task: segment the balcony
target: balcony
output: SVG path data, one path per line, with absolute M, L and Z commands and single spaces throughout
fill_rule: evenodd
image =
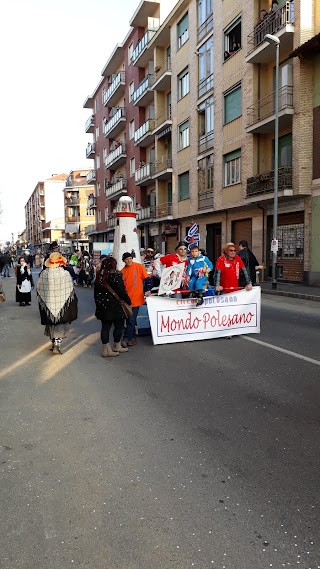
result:
M 263 195 L 264 194 L 269 194 L 274 192 L 274 170 L 262 173 L 247 179 L 247 184 L 246 197 L 249 198 Z M 279 168 L 278 173 L 278 186 L 279 196 L 289 196 L 293 194 L 292 185 L 292 167 L 287 166 Z
M 135 184 L 139 186 L 146 186 L 153 182 L 152 176 L 153 166 L 151 163 L 147 163 L 142 166 L 137 170 L 135 172 Z
M 118 143 L 114 150 L 112 151 L 106 156 L 105 163 L 106 168 L 112 168 L 114 169 L 126 162 L 126 145 L 123 143 Z
M 126 120 L 125 117 L 125 108 L 120 107 L 114 110 L 110 117 L 108 121 L 104 122 L 103 131 L 105 138 L 114 138 L 124 129 Z
M 247 121 L 246 132 L 251 133 L 269 133 L 274 131 L 275 123 L 275 92 L 273 92 L 255 103 L 255 104 L 247 109 Z M 279 91 L 279 128 L 284 128 L 292 124 L 292 115 L 294 114 L 293 103 L 293 86 L 283 86 Z
M 164 131 L 168 132 L 169 127 L 171 130 L 172 126 L 172 120 L 171 105 L 168 105 L 170 106 L 164 108 L 159 115 L 155 118 L 154 133 L 158 138 Z
M 95 209 L 97 205 L 96 202 L 96 197 L 94 196 L 89 196 L 88 198 L 87 205 L 87 209 Z
M 108 218 L 106 224 L 107 222 L 107 228 L 110 229 L 115 228 L 116 224 L 116 218 L 115 216 L 111 214 Z
M 164 60 L 155 68 L 155 72 L 153 78 L 154 82 L 153 83 L 153 89 L 159 91 L 166 91 L 170 88 L 171 82 L 171 59 L 169 56 Z
M 214 132 L 212 132 L 207 134 L 200 136 L 199 140 L 198 149 L 198 153 L 201 154 L 213 148 L 214 146 Z
M 86 150 L 86 158 L 94 158 L 95 154 L 95 143 L 88 143 Z
M 125 72 L 121 70 L 116 76 L 112 82 L 109 88 L 104 92 L 103 97 L 103 102 L 104 106 L 113 107 L 117 102 L 124 94 L 125 90 Z
M 173 219 L 172 214 L 172 204 L 170 203 L 164 203 L 157 206 L 155 206 L 151 207 L 151 217 L 155 222 L 155 220 L 166 219 Z
M 199 184 L 198 189 L 198 210 L 209 209 L 213 209 L 213 189 L 208 189 L 210 190 L 203 191 L 203 184 Z
M 285 5 L 263 19 L 260 23 L 256 25 L 252 33 L 248 37 L 248 50 L 246 60 L 247 63 L 262 64 L 273 62 L 275 58 L 275 47 L 264 40 L 266 34 L 276 35 L 280 41 L 280 56 L 293 50 L 294 18 L 294 2 L 287 1 Z
M 112 180 L 110 184 L 107 185 L 106 190 L 106 198 L 111 200 L 121 198 L 119 197 L 123 196 L 127 194 L 127 180 L 123 178 L 121 178 L 116 180 L 116 179 Z
M 94 234 L 96 231 L 96 225 L 94 224 L 90 224 L 92 225 L 87 225 L 84 229 L 84 234 L 88 236 Z
M 166 179 L 171 179 L 172 175 L 172 159 L 167 157 L 168 156 L 163 156 L 160 161 L 154 163 L 153 170 L 153 179 L 157 179 L 161 180 Z
M 87 184 L 95 184 L 96 180 L 96 170 L 93 170 L 89 172 L 86 177 Z
M 78 206 L 80 204 L 80 200 L 79 198 L 71 197 L 65 197 L 65 205 L 69 207 L 76 206 Z
M 137 89 L 133 93 L 132 99 L 134 104 L 138 106 L 146 106 L 152 102 L 154 97 L 154 94 L 152 90 L 153 78 L 154 77 L 152 74 L 148 74 L 139 85 Z
M 68 223 L 73 223 L 73 225 L 76 221 L 77 223 L 77 216 L 73 215 L 66 215 L 65 218 L 66 225 Z
M 198 85 L 198 98 L 200 98 L 210 91 L 213 91 L 214 77 L 213 72 L 212 74 L 200 81 Z
M 198 27 L 198 42 L 200 42 L 213 28 L 213 13 L 211 13 L 209 17 Z
M 146 208 L 137 209 L 137 223 L 141 221 L 150 220 L 151 218 L 151 208 L 149 207 L 144 207 Z
M 87 120 L 85 124 L 85 132 L 88 133 L 93 133 L 94 131 L 94 115 L 91 115 Z
M 144 147 L 148 146 L 152 142 L 154 138 L 154 134 L 153 133 L 155 121 L 152 119 L 148 119 L 140 128 L 135 131 L 134 135 L 134 139 L 135 145 L 140 147 Z
M 133 51 L 131 58 L 133 65 L 139 64 L 139 66 L 144 67 L 148 63 L 150 55 L 146 53 L 147 47 L 151 40 L 155 34 L 159 26 L 154 30 L 147 30 L 142 39 L 138 43 Z

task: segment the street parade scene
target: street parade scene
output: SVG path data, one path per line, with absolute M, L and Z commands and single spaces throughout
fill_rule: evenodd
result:
M 2 6 L 2 133 L 0 141 L 4 166 L 0 200 L 0 569 L 320 569 L 320 157 L 320 0 L 122 0 L 118 5 L 102 0 L 14 1 Z

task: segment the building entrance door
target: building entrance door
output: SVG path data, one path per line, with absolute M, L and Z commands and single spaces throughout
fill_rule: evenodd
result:
M 217 259 L 221 254 L 221 223 L 216 223 L 214 224 L 210 224 L 206 226 L 206 250 L 208 258 L 212 261 L 213 265 L 215 265 Z

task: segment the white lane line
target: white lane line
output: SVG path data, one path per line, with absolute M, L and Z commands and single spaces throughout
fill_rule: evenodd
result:
M 316 365 L 320 366 L 320 361 L 302 355 L 271 344 L 243 335 L 239 337 L 241 337 L 246 340 L 259 344 L 280 352 L 294 357 L 308 362 Z

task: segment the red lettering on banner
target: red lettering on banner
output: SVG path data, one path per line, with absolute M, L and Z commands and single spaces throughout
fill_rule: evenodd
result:
M 197 331 L 202 323 L 204 330 L 208 330 L 216 328 L 229 328 L 233 326 L 241 324 L 246 325 L 250 324 L 255 315 L 256 314 L 250 312 L 246 313 L 238 313 L 230 315 L 222 314 L 219 308 L 213 316 L 208 312 L 203 313 L 200 319 L 193 312 L 189 311 L 187 312 L 187 316 L 181 316 L 181 318 L 174 318 L 169 315 L 167 316 L 161 313 L 160 328 L 160 333 L 167 333 L 189 331 Z

